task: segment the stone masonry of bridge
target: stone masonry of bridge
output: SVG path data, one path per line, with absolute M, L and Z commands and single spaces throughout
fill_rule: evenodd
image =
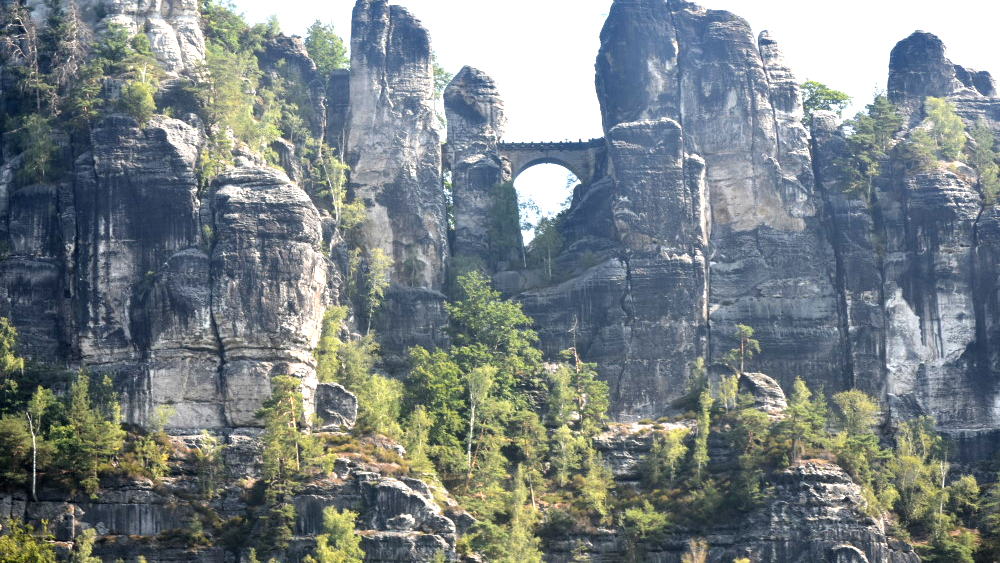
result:
M 605 146 L 603 137 L 586 141 L 572 142 L 500 142 L 497 147 L 500 156 L 509 162 L 512 179 L 516 179 L 521 172 L 535 165 L 544 163 L 561 165 L 572 172 L 582 184 L 588 184 L 593 180 L 598 152 Z

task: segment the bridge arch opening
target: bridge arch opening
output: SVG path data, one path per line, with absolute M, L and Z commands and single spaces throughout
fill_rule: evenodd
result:
M 572 198 L 573 189 L 580 181 L 577 175 L 566 165 L 552 159 L 540 159 L 522 167 L 514 177 L 514 186 L 518 196 L 523 241 L 526 245 L 534 238 L 535 228 L 542 217 L 554 217 L 563 210 L 568 208 Z

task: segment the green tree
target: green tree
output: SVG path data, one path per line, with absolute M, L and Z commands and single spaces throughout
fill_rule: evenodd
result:
M 73 547 L 68 559 L 69 563 L 103 563 L 100 558 L 92 555 L 93 548 L 96 537 L 96 530 L 92 528 L 84 530 L 74 538 Z
M 315 558 L 308 556 L 302 561 L 306 563 L 363 563 L 365 554 L 360 546 L 361 538 L 355 531 L 355 522 L 358 514 L 349 510 L 338 511 L 335 507 L 325 507 L 323 514 L 323 533 L 316 536 Z
M 846 179 L 845 192 L 855 194 L 863 194 L 867 199 L 871 192 L 873 183 L 880 173 L 880 166 L 893 145 L 895 135 L 903 125 L 903 118 L 895 107 L 883 93 L 879 93 L 865 109 L 843 124 L 850 134 L 845 137 L 851 155 L 846 158 L 838 160 L 835 164 L 840 172 L 840 176 Z
M 305 46 L 310 58 L 315 62 L 318 72 L 323 76 L 329 76 L 334 70 L 347 68 L 349 63 L 347 56 L 347 51 L 341 38 L 335 32 L 332 23 L 324 23 L 317 19 L 308 29 L 305 41 Z
M 22 373 L 24 369 L 24 359 L 16 354 L 18 335 L 16 328 L 4 317 L 0 317 L 0 377 L 3 381 L 3 386 L 5 389 L 17 385 L 12 381 L 12 376 L 16 373 Z
M 991 205 L 995 202 L 997 193 L 1000 192 L 1000 167 L 997 163 L 996 138 L 991 128 L 981 120 L 971 129 L 972 144 L 966 147 L 969 154 L 969 162 L 977 171 L 979 175 L 979 184 L 984 196 L 984 200 L 987 205 Z
M 654 487 L 672 485 L 684 459 L 687 455 L 688 449 L 684 442 L 690 430 L 683 428 L 675 428 L 665 432 L 656 434 L 654 438 L 650 453 L 646 456 L 643 473 L 644 480 L 650 486 Z
M 729 376 L 723 376 L 720 381 L 719 386 L 719 398 L 727 412 L 736 407 L 737 403 L 739 382 L 739 375 L 734 374 Z M 759 343 L 756 348 L 759 350 Z
M 19 485 L 25 483 L 26 479 L 25 467 L 28 463 L 32 451 L 31 436 L 24 418 L 17 415 L 6 414 L 0 417 L 0 448 L 4 452 L 4 456 L 0 457 L 0 482 Z
M 462 370 L 446 351 L 437 349 L 432 353 L 418 346 L 410 349 L 409 358 L 412 367 L 407 382 L 406 410 L 412 413 L 418 408 L 425 407 L 432 422 L 429 432 L 430 456 L 445 473 L 456 474 L 465 465 L 460 438 L 464 428 L 465 393 Z
M 983 561 L 994 561 L 1000 559 L 1000 485 L 994 483 L 981 499 L 979 529 L 982 540 L 981 552 L 984 557 Z
M 194 452 L 195 462 L 195 469 L 199 490 L 204 500 L 211 501 L 217 496 L 222 485 L 225 469 L 223 457 L 225 446 L 219 443 L 218 439 L 209 434 L 206 430 L 202 430 L 201 435 Z
M 22 164 L 17 176 L 23 183 L 44 182 L 53 179 L 58 170 L 57 156 L 60 149 L 53 140 L 53 131 L 51 120 L 37 113 L 33 113 L 24 117 L 21 121 L 17 137 L 22 151 Z
M 692 460 L 695 470 L 695 478 L 700 480 L 702 476 L 702 472 L 709 461 L 707 443 L 710 430 L 710 412 L 713 402 L 710 390 L 706 387 L 701 393 L 699 397 L 699 406 L 697 432 L 695 439 Z
M 118 102 L 118 106 L 120 111 L 136 119 L 142 128 L 146 125 L 156 110 L 156 105 L 154 100 L 155 86 L 147 82 L 135 81 L 129 81 L 123 85 Z
M 81 370 L 71 385 L 65 404 L 66 416 L 65 424 L 53 427 L 50 434 L 55 445 L 60 465 L 70 472 L 85 492 L 95 498 L 99 486 L 98 473 L 107 462 L 121 450 L 124 444 L 125 433 L 120 426 L 121 416 L 117 396 L 106 399 L 91 397 L 89 374 Z M 104 384 L 110 387 L 110 379 Z M 100 385 L 95 390 L 102 390 Z
M 851 103 L 851 97 L 845 93 L 831 88 L 817 81 L 808 80 L 800 85 L 803 94 L 804 122 L 807 128 L 811 126 L 812 115 L 818 110 L 833 111 L 841 118 L 843 110 Z
M 313 354 L 317 364 L 316 369 L 317 377 L 320 382 L 332 382 L 337 381 L 340 364 L 339 352 L 341 345 L 338 335 L 341 330 L 341 325 L 347 313 L 347 307 L 330 307 L 325 311 L 321 324 L 321 335 Z
M 568 426 L 564 425 L 553 431 L 550 441 L 550 461 L 554 482 L 559 486 L 565 486 L 569 481 L 571 473 L 579 469 L 582 459 L 582 452 L 586 450 L 587 443 L 582 437 L 576 436 Z
M 55 397 L 51 390 L 38 386 L 28 403 L 25 414 L 28 430 L 31 436 L 32 461 L 31 466 L 31 499 L 36 500 L 36 489 L 40 450 L 48 454 L 49 446 L 42 438 L 41 434 L 48 420 L 47 414 L 56 403 Z
M 964 122 L 955 114 L 953 104 L 949 101 L 941 98 L 929 97 L 925 100 L 924 108 L 926 115 L 926 120 L 931 125 L 930 134 L 942 156 L 950 160 L 956 160 L 964 149 L 966 141 Z
M 665 530 L 669 524 L 669 516 L 662 511 L 655 509 L 648 500 L 644 500 L 641 506 L 626 509 L 619 518 L 619 523 L 625 537 L 629 559 L 633 561 L 641 561 L 645 554 L 640 551 L 640 544 L 649 541 L 655 541 Z
M 367 317 L 366 333 L 370 333 L 372 321 L 375 313 L 382 304 L 386 290 L 390 285 L 393 262 L 390 256 L 381 248 L 370 249 L 366 252 L 360 248 L 356 248 L 349 254 L 348 275 L 349 279 L 348 290 L 352 297 L 358 299 Z
M 599 523 L 607 525 L 611 523 L 611 507 L 609 501 L 610 492 L 613 485 L 613 476 L 610 469 L 599 454 L 588 443 L 584 459 L 585 473 L 577 480 L 579 496 L 577 503 L 586 510 L 598 516 Z
M 558 222 L 556 218 L 542 216 L 535 227 L 535 238 L 531 241 L 529 254 L 533 261 L 542 267 L 546 280 L 552 280 L 554 276 L 553 271 L 554 260 L 562 249 L 564 242 L 558 230 Z
M 737 324 L 733 337 L 738 341 L 738 347 L 731 350 L 723 356 L 722 361 L 734 369 L 740 374 L 744 373 L 746 360 L 753 358 L 755 354 L 759 354 L 761 350 L 759 341 L 753 338 L 754 334 L 754 329 L 745 325 Z
M 56 558 L 52 543 L 50 543 L 51 537 L 46 534 L 41 536 L 34 534 L 34 529 L 15 520 L 0 520 L 0 528 L 5 532 L 0 537 L 0 563 L 56 563 Z
M 465 383 L 468 391 L 469 420 L 468 424 L 466 457 L 467 456 L 468 476 L 471 480 L 472 470 L 472 445 L 474 440 L 475 432 L 476 409 L 486 401 L 493 384 L 497 370 L 492 366 L 480 366 L 473 369 L 467 374 Z
M 588 438 L 598 433 L 607 417 L 606 412 L 609 404 L 607 383 L 597 379 L 596 364 L 583 362 L 572 348 L 561 353 L 568 363 L 563 363 L 549 373 L 549 388 L 547 396 L 548 414 L 551 424 L 556 427 L 573 423 L 580 432 Z
M 399 422 L 401 416 L 404 387 L 402 381 L 372 373 L 361 386 L 354 388 L 358 397 L 359 411 L 356 430 L 360 432 L 382 434 L 392 437 L 399 437 L 401 433 Z
M 797 377 L 788 401 L 788 406 L 785 412 L 785 417 L 777 426 L 778 432 L 789 445 L 788 458 L 791 463 L 797 462 L 801 457 L 807 446 L 818 445 L 822 442 L 823 434 L 826 424 L 826 414 L 825 399 L 819 393 L 814 400 L 812 392 L 801 378 Z
M 519 303 L 501 300 L 500 293 L 491 288 L 488 280 L 478 272 L 473 271 L 458 277 L 462 298 L 454 303 L 444 305 L 451 318 L 454 343 L 453 354 L 459 366 L 466 372 L 480 366 L 491 365 L 498 369 L 494 384 L 494 396 L 502 400 L 525 401 L 524 395 L 515 395 L 515 388 L 530 392 L 539 390 L 542 385 L 538 378 L 541 359 L 541 354 L 534 346 L 538 339 L 537 335 L 531 328 L 531 319 L 524 314 Z
M 298 476 L 302 468 L 301 459 L 302 442 L 306 439 L 301 430 L 304 423 L 303 400 L 300 380 L 290 376 L 276 376 L 271 379 L 271 395 L 264 403 L 256 415 L 264 423 L 263 445 L 263 478 L 270 483 L 286 482 Z

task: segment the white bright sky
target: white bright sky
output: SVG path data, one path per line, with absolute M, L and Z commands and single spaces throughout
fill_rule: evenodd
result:
M 594 87 L 594 63 L 599 47 L 599 33 L 613 0 L 395 0 L 395 4 L 407 7 L 429 30 L 440 64 L 454 74 L 464 65 L 475 66 L 496 78 L 504 100 L 508 122 L 505 141 L 552 141 L 584 139 L 602 136 L 600 115 Z M 805 0 L 706 0 L 699 2 L 707 8 L 728 10 L 748 20 L 755 34 L 768 29 L 782 47 L 789 65 L 799 80 L 814 79 L 854 96 L 854 103 L 845 115 L 861 110 L 877 89 L 885 89 L 889 52 L 896 43 L 918 29 L 937 34 L 947 46 L 950 60 L 965 67 L 990 71 L 1000 80 L 1000 45 L 997 38 L 1000 4 L 997 0 L 840 0 L 834 3 Z M 284 0 L 279 3 L 262 0 L 233 0 L 252 23 L 276 13 L 285 33 L 304 35 L 307 27 L 316 19 L 331 23 L 348 45 L 353 0 Z M 546 190 L 530 189 L 542 209 L 556 209 L 565 198 L 566 170 L 553 165 L 535 167 L 518 177 L 518 190 L 525 191 L 523 185 L 551 186 Z

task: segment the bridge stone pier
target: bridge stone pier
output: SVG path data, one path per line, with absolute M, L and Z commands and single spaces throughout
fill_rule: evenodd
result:
M 499 156 L 509 162 L 511 171 L 511 180 L 515 180 L 520 173 L 533 166 L 544 163 L 560 165 L 568 169 L 585 185 L 593 181 L 599 151 L 606 145 L 603 137 L 586 141 L 572 142 L 501 142 L 496 145 Z

